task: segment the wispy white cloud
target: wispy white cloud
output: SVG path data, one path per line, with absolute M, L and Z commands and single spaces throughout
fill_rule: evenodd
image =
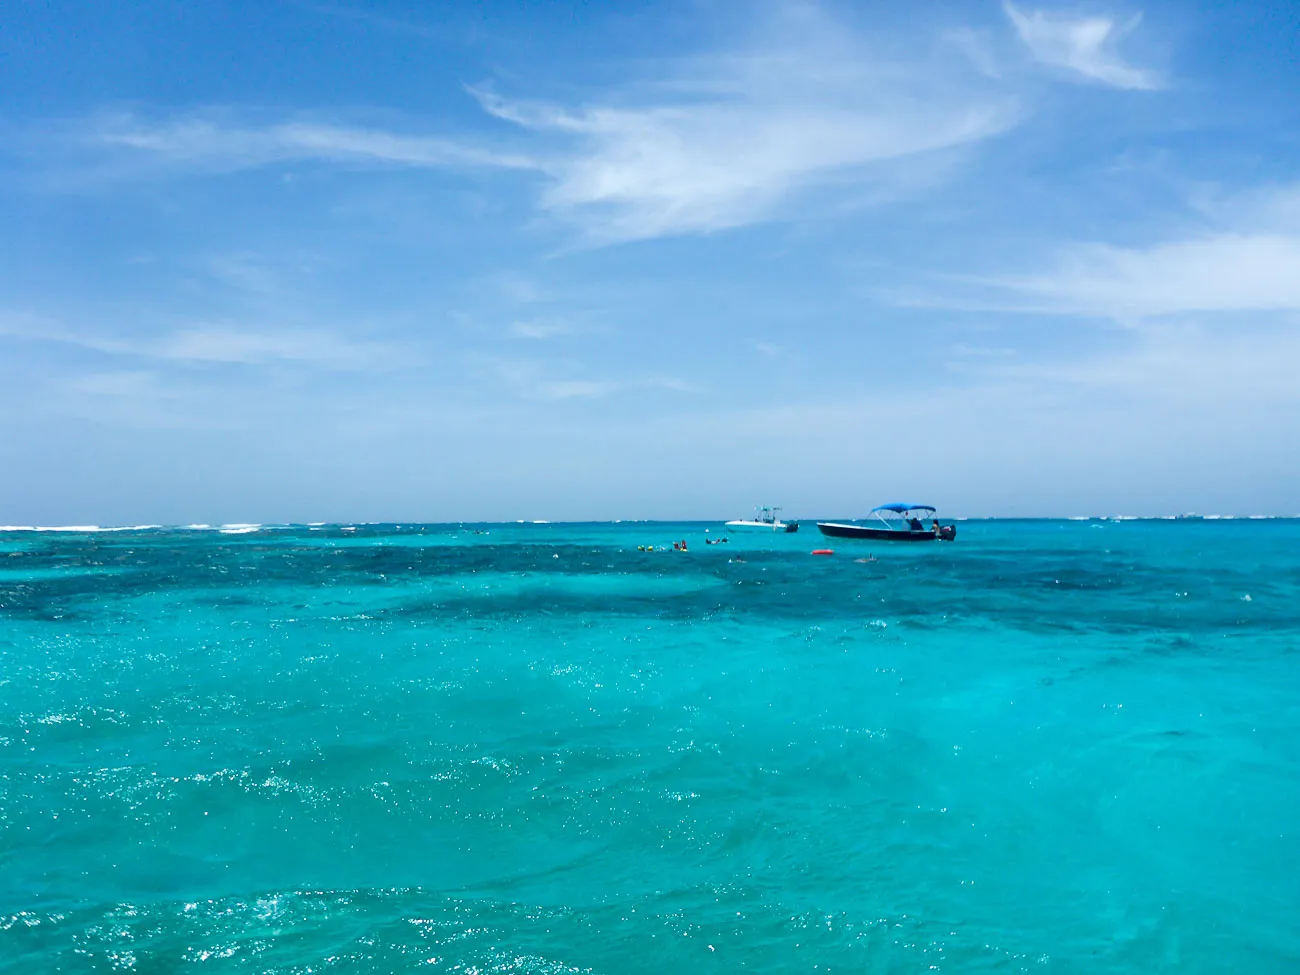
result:
M 994 384 L 1018 387 L 1024 384 L 1132 399 L 1155 399 L 1170 404 L 1194 404 L 1205 410 L 1228 400 L 1270 401 L 1276 405 L 1300 403 L 1300 384 L 1295 383 L 1293 363 L 1300 357 L 1300 331 L 1275 324 L 1260 328 L 1218 329 L 1195 323 L 1145 324 L 1127 335 L 1115 350 L 1048 359 L 1025 360 L 1015 357 L 971 362 L 971 372 Z
M 961 27 L 925 35 L 866 35 L 810 5 L 777 5 L 745 36 L 710 54 L 641 64 L 641 81 L 566 100 L 520 99 L 483 87 L 469 89 L 487 114 L 513 127 L 490 140 L 467 131 L 417 132 L 308 117 L 269 119 L 265 114 L 209 109 L 162 117 L 122 112 L 99 115 L 80 130 L 81 140 L 105 154 L 105 165 L 209 174 L 305 162 L 432 169 L 495 169 L 531 173 L 540 179 L 539 207 L 595 244 L 715 232 L 807 212 L 807 205 L 853 207 L 915 194 L 922 183 L 948 180 L 959 152 L 1016 127 L 1025 118 L 1015 81 L 1006 78 L 992 34 Z M 1115 51 L 1115 43 L 1137 23 L 1023 11 L 1007 2 L 1005 12 L 1035 59 L 1124 89 L 1158 87 L 1156 74 L 1127 64 Z
M 509 331 L 512 336 L 519 338 L 538 340 L 543 340 L 575 334 L 576 330 L 569 322 L 557 321 L 531 320 L 514 321 L 510 326 Z
M 1036 60 L 1043 64 L 1073 72 L 1090 80 L 1125 89 L 1156 89 L 1163 85 L 1156 72 L 1131 66 L 1114 49 L 1118 41 L 1137 26 L 1141 18 L 1135 17 L 1126 24 L 1118 25 L 1109 17 L 1074 17 L 1037 10 L 1026 14 L 1007 1 L 1002 7 Z
M 1122 248 L 1097 244 L 1075 246 L 1062 253 L 1048 270 L 1032 274 L 989 279 L 989 284 L 1030 297 L 1034 308 L 1126 319 L 1195 312 L 1300 310 L 1300 237 L 1277 234 L 1243 234 L 1221 233 L 1142 248 Z
M 1120 246 L 1099 242 L 1069 242 L 1048 252 L 1035 269 L 1018 273 L 933 275 L 923 285 L 902 283 L 874 292 L 874 296 L 897 306 L 959 309 L 964 311 L 1090 316 L 1134 324 L 1153 319 L 1230 312 L 1300 314 L 1300 183 L 1247 188 L 1198 190 L 1181 222 L 1195 221 L 1195 228 L 1177 237 L 1140 246 Z
M 580 362 L 570 360 L 477 355 L 468 357 L 471 367 L 482 377 L 495 381 L 521 400 L 559 401 L 577 399 L 602 399 L 613 395 L 658 390 L 680 393 L 694 392 L 697 388 L 689 382 L 674 378 L 653 375 L 591 376 Z
M 1262 510 L 1278 510 L 1278 498 L 1294 511 L 1294 492 L 1281 461 L 1300 436 L 1300 389 L 1289 372 L 1300 346 L 1300 332 L 1275 328 L 1252 329 L 1248 340 L 1216 330 L 1179 326 L 1109 333 L 1106 342 L 1064 355 L 983 358 L 959 384 L 936 373 L 923 388 L 861 388 L 853 392 L 810 391 L 809 398 L 708 399 L 684 409 L 628 414 L 591 410 L 580 428 L 586 451 L 607 461 L 590 479 L 603 487 L 597 496 L 651 506 L 676 484 L 707 484 L 717 465 L 717 443 L 726 441 L 728 483 L 750 485 L 800 508 L 792 514 L 848 515 L 862 510 L 863 494 L 913 493 L 950 511 L 1053 514 L 1222 510 L 1214 496 Z M 910 439 L 884 437 L 868 458 L 836 448 L 866 429 L 944 429 L 943 449 L 917 454 Z M 671 478 L 649 471 L 642 481 L 620 478 L 618 461 L 646 452 L 667 451 L 675 458 Z M 1048 487 L 1037 502 L 1007 486 L 1024 482 Z M 782 464 L 772 464 L 772 443 L 781 443 Z M 805 472 L 814 467 L 824 474 L 811 484 Z M 1211 454 L 1220 460 L 1208 469 L 1204 459 Z
M 146 353 L 160 358 L 190 362 L 233 363 L 256 365 L 274 362 L 297 362 L 349 367 L 372 366 L 378 356 L 392 351 L 376 343 L 358 343 L 326 332 L 306 331 L 254 332 L 220 327 L 188 329 L 175 332 L 160 341 L 144 347 Z
M 621 393 L 631 393 L 660 390 L 676 393 L 690 393 L 699 391 L 694 384 L 681 380 L 662 377 L 643 377 L 621 380 L 603 380 L 571 379 L 539 382 L 531 389 L 535 395 L 545 400 L 588 399 L 598 399 Z
M 100 371 L 76 374 L 49 382 L 56 394 L 51 399 L 52 409 L 67 415 L 111 427 L 160 430 L 207 430 L 238 429 L 249 424 L 251 413 L 246 397 L 225 395 L 218 391 L 188 383 L 179 383 L 153 369 Z
M 963 343 L 955 343 L 949 351 L 952 355 L 960 359 L 973 360 L 1007 359 L 1016 355 L 1016 349 L 1003 346 L 999 347 L 979 346 Z
M 312 2 L 312 0 L 295 0 L 297 5 L 323 15 L 376 27 L 389 32 L 434 40 L 443 40 L 456 36 L 454 32 L 443 27 L 384 14 L 364 8 L 338 3 Z
M 830 183 L 854 182 L 908 193 L 918 158 L 985 140 L 1014 126 L 1021 118 L 1015 95 L 995 82 L 989 51 L 965 38 L 980 57 L 954 56 L 952 37 L 871 39 L 807 6 L 782 7 L 749 38 L 713 55 L 660 62 L 655 77 L 570 103 L 520 100 L 477 89 L 471 91 L 489 114 L 514 125 L 513 149 L 491 146 L 468 134 L 405 134 L 387 129 L 306 119 L 267 122 L 229 111 L 194 112 L 160 120 L 130 113 L 102 114 L 81 135 L 124 166 L 136 160 L 181 171 L 215 173 L 306 161 L 427 168 L 487 167 L 535 172 L 548 181 L 540 200 L 543 210 L 578 225 L 596 243 L 723 230 L 777 217 L 797 194 Z
M 327 331 L 315 330 L 255 330 L 217 325 L 199 326 L 175 330 L 158 337 L 140 338 L 120 338 L 102 334 L 68 329 L 57 323 L 26 315 L 0 316 L 0 336 L 70 345 L 110 355 L 195 364 L 233 364 L 259 366 L 279 363 L 307 365 L 337 369 L 365 369 L 401 360 L 400 351 L 384 343 L 352 340 Z
M 572 106 L 515 100 L 484 91 L 476 92 L 487 111 L 528 131 L 559 142 L 563 149 L 543 162 L 553 181 L 541 199 L 545 208 L 579 222 L 597 239 L 623 240 L 720 230 L 772 218 L 796 192 L 840 179 L 889 181 L 889 163 L 977 142 L 1005 131 L 1020 119 L 1016 102 L 1007 92 L 994 90 L 966 58 L 953 58 L 941 39 L 911 51 L 907 59 L 892 58 L 843 25 L 830 23 L 809 8 L 799 8 L 768 27 L 760 40 L 736 52 L 672 63 L 656 85 L 620 93 L 620 97 Z
M 288 262 L 269 258 L 256 252 L 243 251 L 217 254 L 207 260 L 205 270 L 216 281 L 237 291 L 263 296 L 271 296 L 283 292 L 286 277 L 290 273 L 303 273 L 305 261 Z
M 541 382 L 534 387 L 536 393 L 545 399 L 556 400 L 579 398 L 599 398 L 607 396 L 621 389 L 624 385 L 616 381 L 575 379 Z
M 959 27 L 948 30 L 941 35 L 941 41 L 969 63 L 974 69 L 988 78 L 997 79 L 1002 78 L 1004 70 L 993 40 L 987 32 L 967 27 Z
M 1275 233 L 1300 235 L 1300 182 L 1248 186 L 1209 185 L 1196 187 L 1191 201 L 1195 210 L 1213 225 L 1254 233 Z
M 158 377 L 154 372 L 138 370 L 88 373 L 75 376 L 65 383 L 65 388 L 70 391 L 94 396 L 136 398 L 147 397 L 160 400 L 175 400 L 181 398 L 181 394 L 159 384 Z
M 302 121 L 291 121 L 259 126 L 231 118 L 230 113 L 191 113 L 169 120 L 152 120 L 130 113 L 107 114 L 96 118 L 82 135 L 85 140 L 100 147 L 138 153 L 161 164 L 213 172 L 233 171 L 289 162 L 316 160 L 423 167 L 498 167 L 535 170 L 539 163 L 527 155 L 491 149 L 468 141 L 436 136 L 403 134 L 384 129 Z

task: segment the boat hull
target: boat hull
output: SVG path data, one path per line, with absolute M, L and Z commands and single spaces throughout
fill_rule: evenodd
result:
M 839 538 L 886 541 L 922 542 L 941 540 L 950 541 L 955 539 L 955 526 L 949 525 L 941 527 L 941 534 L 937 534 L 932 530 L 891 529 L 839 523 L 817 523 L 817 527 L 824 536 Z
M 729 532 L 756 532 L 779 533 L 790 533 L 797 532 L 799 528 L 798 522 L 779 522 L 775 523 L 751 521 L 732 521 L 724 524 Z

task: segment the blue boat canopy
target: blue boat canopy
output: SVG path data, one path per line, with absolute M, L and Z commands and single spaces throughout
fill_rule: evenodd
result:
M 925 511 L 934 512 L 938 509 L 932 506 L 926 505 L 896 503 L 880 505 L 872 509 L 873 512 L 882 511 L 889 511 L 901 514 L 910 511 Z

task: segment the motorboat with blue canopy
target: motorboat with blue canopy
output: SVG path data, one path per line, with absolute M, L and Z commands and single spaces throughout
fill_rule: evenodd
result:
M 817 526 L 823 535 L 840 538 L 897 541 L 929 541 L 938 540 L 953 541 L 957 530 L 954 524 L 941 525 L 936 515 L 937 508 L 929 505 L 896 502 L 875 507 L 861 523 L 818 522 Z

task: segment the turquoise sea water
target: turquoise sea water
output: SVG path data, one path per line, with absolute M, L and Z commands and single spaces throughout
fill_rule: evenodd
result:
M 816 530 L 705 547 L 704 525 L 382 526 L 92 533 L 0 532 L 0 971 L 401 972 L 1297 972 L 1300 962 L 1300 522 L 966 522 L 953 545 L 834 544 L 834 557 L 814 557 Z M 688 539 L 689 553 L 635 551 Z

